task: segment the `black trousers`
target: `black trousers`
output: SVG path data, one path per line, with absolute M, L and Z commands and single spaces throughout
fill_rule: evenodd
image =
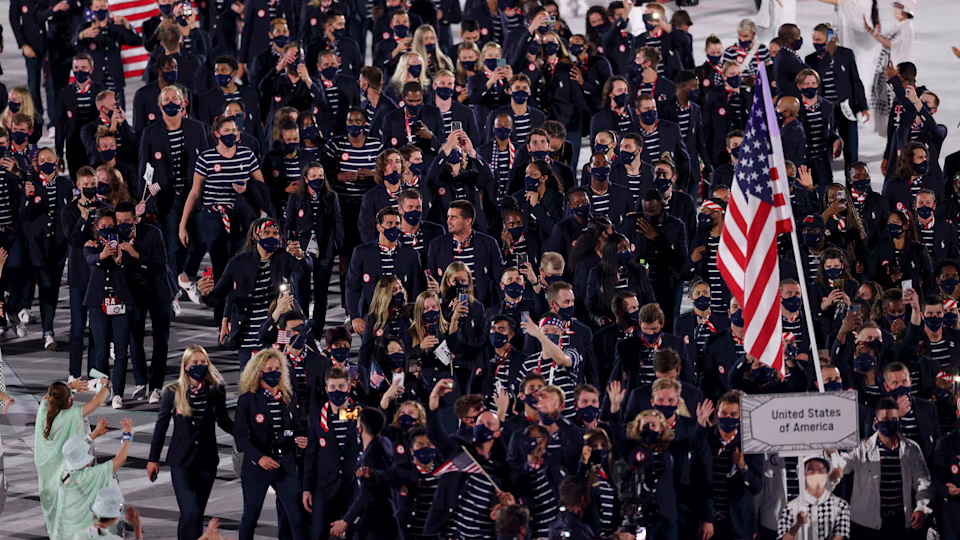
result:
M 186 467 L 171 465 L 171 478 L 180 513 L 177 530 L 179 540 L 195 540 L 203 534 L 203 519 L 207 503 L 216 477 L 217 467 L 215 462 L 194 465 Z

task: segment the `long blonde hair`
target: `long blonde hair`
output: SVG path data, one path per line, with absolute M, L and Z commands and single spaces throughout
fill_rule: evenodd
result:
M 656 444 L 658 450 L 665 450 L 669 444 L 675 437 L 673 430 L 671 429 L 662 413 L 654 409 L 649 409 L 641 412 L 627 425 L 626 432 L 627 439 L 638 440 L 641 438 L 641 427 L 642 419 L 646 417 L 654 417 L 659 425 L 660 429 L 660 437 Z
M 32 119 L 36 117 L 36 108 L 29 91 L 26 87 L 20 86 L 12 89 L 11 94 L 16 94 L 20 101 L 21 106 L 18 112 L 26 114 Z M 11 112 L 9 108 L 9 99 L 7 103 L 3 104 L 3 111 L 0 115 L 0 125 L 8 128 L 12 127 L 11 122 L 15 113 Z
M 223 377 L 212 363 L 206 349 L 199 345 L 190 345 L 184 351 L 182 356 L 180 373 L 178 379 L 166 386 L 174 393 L 174 402 L 176 413 L 182 416 L 192 417 L 193 411 L 188 396 L 192 380 L 187 373 L 187 365 L 193 358 L 194 354 L 199 353 L 207 360 L 208 371 L 204 381 L 208 383 L 213 387 L 223 387 L 225 383 Z
M 131 195 L 129 188 L 122 175 L 116 168 L 106 165 L 101 165 L 95 170 L 98 172 L 102 171 L 106 172 L 108 181 L 110 188 L 107 197 L 107 201 L 115 207 L 119 202 L 133 202 L 134 200 Z M 99 183 L 99 175 L 96 175 L 97 180 Z
M 425 93 L 429 87 L 430 81 L 427 72 L 428 65 L 423 56 L 416 52 L 408 52 L 401 55 L 398 61 L 397 67 L 388 84 L 402 97 L 403 89 L 409 75 L 408 69 L 410 64 L 410 59 L 414 56 L 418 57 L 421 61 L 421 72 L 418 81 Z
M 443 316 L 441 299 L 435 292 L 429 291 L 424 291 L 418 295 L 414 307 L 409 330 L 412 337 L 412 344 L 417 346 L 427 335 L 427 330 L 426 325 L 423 320 L 423 315 L 425 308 L 425 301 L 430 298 L 434 299 L 440 308 L 440 315 L 438 321 L 440 332 L 445 335 L 448 331 L 449 323 Z
M 440 288 L 442 297 L 446 299 L 448 291 L 453 287 L 447 284 L 447 277 L 458 272 L 466 271 L 468 277 L 468 288 L 467 295 L 469 303 L 473 303 L 476 299 L 474 287 L 474 280 L 472 273 L 467 265 L 460 261 L 454 261 L 447 266 L 443 273 Z
M 283 394 L 284 401 L 289 403 L 293 395 L 288 366 L 288 362 L 284 354 L 275 349 L 265 349 L 260 351 L 250 359 L 243 370 L 239 384 L 239 395 L 258 391 L 261 387 L 263 369 L 267 361 L 271 359 L 277 359 L 279 363 L 281 371 L 281 380 L 279 387 Z
M 417 28 L 412 41 L 412 51 L 417 53 L 424 59 L 430 58 L 424 42 L 427 33 L 432 33 L 437 40 L 434 55 L 436 62 L 434 66 L 436 71 L 444 69 L 453 71 L 453 61 L 447 56 L 446 56 L 440 47 L 437 34 L 433 26 L 428 24 L 423 24 Z M 425 61 L 424 71 L 426 71 L 429 65 L 429 61 Z
M 406 304 L 406 292 L 398 278 L 392 275 L 385 275 L 379 279 L 372 297 L 368 313 L 374 315 L 376 319 L 374 329 L 377 330 L 384 328 L 389 320 L 390 310 L 393 294 L 393 283 L 400 282 L 403 290 L 404 298 Z M 401 311 L 397 308 L 397 315 Z

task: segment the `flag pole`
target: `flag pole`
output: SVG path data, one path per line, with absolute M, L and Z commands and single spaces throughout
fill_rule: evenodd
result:
M 461 448 L 464 453 L 469 456 L 474 463 L 480 469 L 482 473 L 487 479 L 495 489 L 497 493 L 501 493 L 502 491 L 486 471 L 477 461 L 473 455 L 466 449 L 464 445 L 461 445 Z
M 798 280 L 803 303 L 803 311 L 813 356 L 810 360 L 814 366 L 820 394 L 825 392 L 816 339 L 806 283 L 804 266 L 801 257 L 796 229 L 794 225 L 789 232 L 799 279 Z M 767 75 L 762 62 L 758 56 L 758 72 L 764 99 L 764 104 L 767 122 L 775 126 L 775 117 L 771 92 Z M 774 156 L 780 157 L 776 162 L 782 162 L 783 152 L 779 137 L 771 136 L 771 144 Z M 785 178 L 777 176 L 776 182 L 784 182 Z

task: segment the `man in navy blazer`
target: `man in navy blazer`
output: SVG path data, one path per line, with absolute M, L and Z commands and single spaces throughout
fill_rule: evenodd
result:
M 778 36 L 781 46 L 781 50 L 774 59 L 773 66 L 776 90 L 780 96 L 787 95 L 800 98 L 801 94 L 795 82 L 797 75 L 807 67 L 801 59 L 796 50 L 802 42 L 800 29 L 794 24 L 784 24 L 779 29 Z
M 475 208 L 469 201 L 458 200 L 451 203 L 447 212 L 447 225 L 448 233 L 433 240 L 428 247 L 427 268 L 436 272 L 437 277 L 441 277 L 447 266 L 457 260 L 462 260 L 471 270 L 474 283 L 474 292 L 477 298 L 485 307 L 489 307 L 496 302 L 497 297 L 493 288 L 497 285 L 504 270 L 500 249 L 495 239 L 472 228 L 477 214 Z
M 377 240 L 359 245 L 354 250 L 347 273 L 346 309 L 352 320 L 363 320 L 372 299 L 377 283 L 382 276 L 392 274 L 400 280 L 406 290 L 408 298 L 414 298 L 421 292 L 420 265 L 416 251 L 398 242 L 402 232 L 400 226 L 400 214 L 396 207 L 391 206 L 381 209 L 377 214 L 377 228 L 379 235 Z M 383 267 L 384 257 L 391 257 L 392 253 L 393 271 L 384 271 Z
M 806 152 L 806 135 L 803 124 L 799 120 L 800 103 L 798 99 L 792 96 L 781 96 L 777 102 L 776 112 L 781 118 L 781 137 L 785 161 L 792 162 L 795 166 L 799 167 L 805 164 Z
M 481 141 L 479 127 L 473 109 L 460 103 L 455 97 L 455 81 L 454 74 L 447 70 L 440 70 L 433 76 L 433 104 L 444 114 L 449 112 L 451 122 L 459 122 L 462 129 L 472 141 L 479 145 Z M 437 136 L 445 141 L 452 129 L 452 123 L 449 131 L 444 122 L 443 136 Z
M 699 92 L 699 79 L 690 71 L 681 71 L 677 79 L 676 99 L 657 102 L 658 116 L 663 119 L 680 125 L 681 114 L 687 121 L 686 133 L 681 129 L 690 161 L 690 173 L 688 178 L 678 178 L 678 187 L 683 191 L 696 196 L 701 178 L 700 161 L 703 160 L 703 172 L 708 175 L 712 170 L 710 159 L 706 146 L 706 135 L 704 130 L 701 107 L 695 102 Z
M 829 26 L 825 24 L 818 24 L 811 35 L 816 52 L 805 57 L 805 63 L 820 74 L 822 81 L 832 79 L 833 83 L 831 87 L 821 86 L 821 95 L 841 108 L 846 101 L 853 115 L 861 112 L 865 120 L 869 121 L 870 116 L 868 103 L 863 84 L 857 69 L 857 64 L 854 52 L 849 48 L 838 46 L 837 40 L 827 42 Z M 858 159 L 858 123 L 855 118 L 851 120 L 841 113 L 836 119 L 838 133 L 844 142 L 844 164 L 847 169 Z
M 641 127 L 639 133 L 644 141 L 643 155 L 649 163 L 656 163 L 664 152 L 669 153 L 671 158 L 676 165 L 678 177 L 684 179 L 688 179 L 690 174 L 690 159 L 678 124 L 658 118 L 656 103 L 653 97 L 648 94 L 643 94 L 638 100 L 637 105 Z M 657 149 L 654 153 L 654 147 L 648 143 L 658 139 Z
M 339 59 L 335 50 L 329 49 L 320 53 L 317 63 L 319 79 L 322 84 L 322 99 L 325 106 L 313 112 L 318 115 L 317 121 L 322 128 L 323 133 L 329 138 L 333 135 L 341 135 L 346 134 L 346 122 L 347 114 L 350 108 L 359 106 L 361 101 L 361 92 L 356 76 L 337 71 Z M 337 106 L 335 111 L 331 105 L 331 100 L 334 96 L 333 91 L 337 98 Z
M 422 150 L 424 161 L 432 161 L 436 156 L 441 144 L 440 136 L 444 133 L 443 119 L 439 108 L 424 103 L 424 92 L 419 82 L 414 82 L 405 83 L 403 90 L 404 107 L 391 112 L 385 116 L 381 127 L 382 141 L 385 147 L 398 148 L 407 144 L 413 144 Z
M 631 132 L 637 132 L 641 129 L 638 115 L 636 111 L 630 104 L 630 85 L 624 77 L 616 76 L 607 80 L 603 88 L 602 104 L 600 110 L 592 116 L 590 123 L 590 140 L 595 142 L 597 133 L 603 131 L 611 131 L 620 135 Z M 622 117 L 629 117 L 629 122 L 622 130 L 620 124 Z
M 819 96 L 820 78 L 819 74 L 812 69 L 808 68 L 800 72 L 795 81 L 795 86 L 799 88 L 802 94 L 800 112 L 800 118 L 804 125 L 805 132 L 807 136 L 807 147 L 805 159 L 806 164 L 811 170 L 818 193 L 822 193 L 832 181 L 832 168 L 833 158 L 839 155 L 843 142 L 837 134 L 835 119 L 836 109 L 834 104 L 828 100 Z M 813 121 L 813 115 L 819 111 L 823 141 L 823 148 L 819 150 L 812 147 L 813 135 L 817 127 Z

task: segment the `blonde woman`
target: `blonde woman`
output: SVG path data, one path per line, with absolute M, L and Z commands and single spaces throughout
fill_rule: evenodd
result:
M 0 124 L 9 131 L 12 131 L 12 120 L 14 115 L 21 112 L 33 118 L 34 123 L 32 132 L 27 141 L 32 144 L 36 144 L 43 133 L 43 115 L 38 113 L 29 90 L 25 87 L 14 87 L 8 96 L 8 101 L 0 114 Z
M 474 279 L 468 267 L 462 261 L 454 261 L 445 269 L 440 287 L 440 295 L 444 317 L 452 323 L 455 318 L 461 320 L 461 337 L 464 347 L 470 349 L 483 347 L 488 341 L 489 327 L 486 320 L 485 308 L 477 297 Z
M 232 435 L 234 423 L 228 416 L 225 398 L 225 383 L 222 376 L 212 363 L 206 350 L 198 345 L 191 345 L 183 352 L 178 380 L 166 386 L 163 393 L 151 444 L 147 467 L 148 477 L 154 482 L 159 471 L 159 462 L 171 416 L 174 423 L 174 430 L 166 460 L 170 466 L 171 478 L 180 510 L 177 537 L 181 540 L 198 538 L 202 533 L 204 512 L 216 475 L 219 457 L 215 424 L 225 432 Z
M 386 95 L 397 102 L 402 101 L 403 86 L 409 82 L 419 82 L 425 93 L 430 87 L 430 80 L 427 74 L 427 67 L 423 57 L 418 52 L 408 52 L 401 55 L 396 68 L 385 90 Z
M 469 95 L 467 91 L 468 79 L 479 71 L 478 70 L 482 71 L 482 65 L 480 62 L 480 50 L 476 44 L 472 42 L 463 42 L 457 46 L 457 56 L 455 76 L 455 86 L 458 96 L 457 98 L 460 103 L 465 103 Z
M 120 171 L 108 165 L 101 165 L 96 169 L 97 187 L 98 198 L 106 202 L 111 206 L 115 208 L 120 202 L 135 202 L 128 187 Z
M 294 540 L 306 539 L 302 524 L 301 489 L 294 456 L 296 447 L 306 448 L 308 438 L 289 435 L 298 427 L 300 418 L 292 388 L 286 360 L 283 353 L 275 349 L 266 349 L 259 352 L 249 360 L 243 370 L 240 381 L 234 433 L 237 450 L 243 453 L 242 472 L 243 510 L 239 531 L 240 539 L 252 539 L 268 488 L 272 487 L 276 493 L 279 504 L 283 506 Z
M 449 57 L 439 48 L 438 41 L 438 37 L 433 25 L 425 24 L 418 27 L 414 35 L 413 41 L 412 50 L 426 60 L 427 68 L 426 66 L 427 75 L 432 78 L 439 70 L 453 70 L 453 63 Z
M 492 41 L 485 44 L 480 54 L 480 60 L 477 64 L 475 74 L 468 79 L 468 85 L 469 103 L 474 107 L 477 118 L 486 118 L 489 112 L 509 104 L 510 97 L 507 93 L 513 73 L 512 68 L 509 63 L 501 62 L 504 58 L 501 46 Z
M 381 341 L 387 336 L 402 336 L 408 333 L 409 321 L 404 314 L 404 308 L 407 302 L 407 294 L 400 280 L 392 275 L 383 275 L 377 282 L 363 326 L 364 334 L 362 339 L 358 362 L 361 368 L 369 370 L 372 359 Z
M 459 354 L 462 349 L 462 336 L 460 330 L 460 320 L 467 312 L 467 304 L 461 303 L 459 298 L 454 297 L 448 310 L 449 316 L 443 315 L 444 308 L 441 304 L 441 297 L 433 291 L 424 291 L 418 296 L 412 311 L 410 328 L 408 334 L 409 348 L 412 356 L 420 357 L 423 371 L 428 379 L 432 379 L 434 374 L 447 375 L 452 374 L 453 364 L 444 360 L 451 354 Z M 447 268 L 448 273 L 453 265 L 458 263 L 453 263 Z M 488 331 L 485 325 L 483 331 Z

